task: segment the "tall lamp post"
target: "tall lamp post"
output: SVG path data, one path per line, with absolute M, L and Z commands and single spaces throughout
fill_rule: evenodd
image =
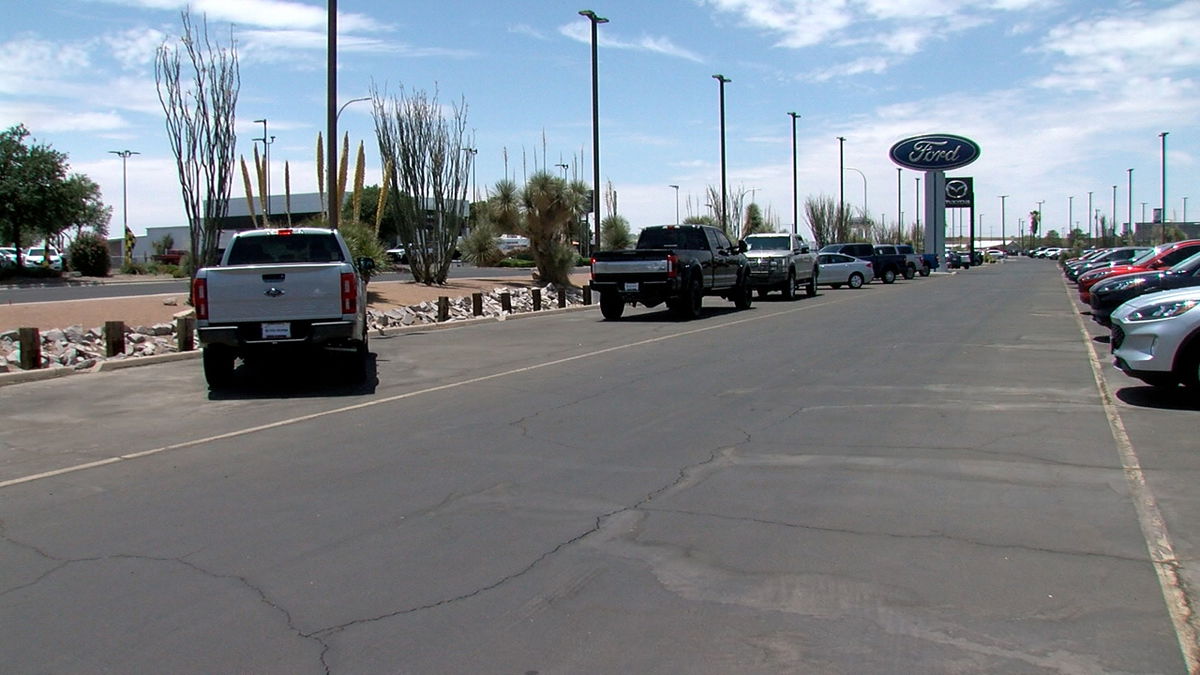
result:
M 593 144 L 593 184 L 592 199 L 594 226 L 594 246 L 597 250 L 600 245 L 600 205 L 599 192 L 600 170 L 599 137 L 598 84 L 597 25 L 610 22 L 607 18 L 600 17 L 590 10 L 582 10 L 577 13 L 589 19 L 591 31 L 592 108 Z
M 1127 201 L 1127 227 L 1129 228 L 1129 232 L 1133 233 L 1132 207 L 1133 203 L 1132 194 L 1132 176 L 1134 169 L 1130 167 L 1127 171 L 1128 178 L 1127 181 L 1128 188 Z
M 845 212 L 844 179 L 844 143 L 846 138 L 840 136 L 836 138 L 839 142 L 839 194 L 838 215 L 839 229 L 844 228 Z
M 1006 250 L 1007 243 L 1006 238 L 1006 200 L 1009 195 L 1000 195 L 1002 207 L 1001 224 L 1001 248 Z
M 126 164 L 127 160 L 131 155 L 140 154 L 139 152 L 126 149 L 118 151 L 108 151 L 109 153 L 118 155 L 122 160 L 123 192 L 123 220 L 124 230 L 123 235 L 127 241 L 130 233 L 128 225 L 127 202 L 127 169 Z M 126 250 L 126 256 L 127 262 L 129 257 L 130 251 Z
M 720 74 L 715 74 L 711 76 L 719 82 L 719 119 L 720 141 L 721 183 L 722 188 L 721 211 L 720 223 L 722 230 L 728 234 L 727 189 L 726 164 L 725 123 L 725 98 L 724 94 L 725 84 L 732 81 Z
M 797 119 L 802 116 L 794 112 L 787 113 L 791 117 L 792 125 L 792 137 L 793 199 L 793 211 L 792 234 L 796 235 L 798 231 L 798 184 L 797 161 L 797 140 L 796 127 Z
M 269 146 L 274 139 L 272 136 L 268 141 L 267 128 L 267 117 L 262 119 L 254 120 L 254 123 L 261 123 L 263 126 L 263 137 L 251 140 L 263 142 L 264 150 L 264 188 L 265 192 L 263 201 L 264 215 L 265 217 L 270 215 L 270 182 L 269 159 Z
M 1045 222 L 1044 207 L 1045 200 L 1037 201 L 1038 207 L 1038 222 L 1039 230 L 1043 228 Z M 1031 241 L 1031 244 L 1036 243 L 1035 241 Z M 1033 236 L 1033 232 L 1031 230 L 1031 237 Z
M 1111 215 L 1111 220 L 1109 224 L 1109 229 L 1112 233 L 1114 241 L 1110 243 L 1114 245 L 1116 244 L 1115 238 L 1116 234 L 1116 227 L 1117 189 L 1118 185 L 1112 185 L 1113 191 L 1112 208 Z M 1108 243 L 1105 235 L 1102 234 L 1102 243 Z
M 1161 141 L 1161 188 L 1160 217 L 1161 243 L 1166 243 L 1166 231 L 1167 213 L 1165 209 L 1166 205 L 1167 187 L 1166 143 L 1166 138 L 1169 132 L 1164 131 L 1159 134 Z
M 865 221 L 868 208 L 867 203 L 867 180 L 864 173 L 859 169 L 852 167 L 845 167 L 845 170 L 853 171 L 859 174 L 863 181 L 863 206 L 862 215 Z
M 1074 197 L 1069 195 L 1068 221 L 1067 222 L 1067 235 L 1069 241 L 1070 235 L 1073 230 L 1073 201 Z
M 679 185 L 671 185 L 667 186 L 674 189 L 675 193 L 675 205 L 676 215 L 675 224 L 678 225 L 680 224 L 679 211 Z
M 1090 219 L 1088 232 L 1090 240 L 1094 240 L 1094 227 L 1095 221 L 1093 218 L 1093 191 L 1088 191 L 1088 214 Z M 1093 244 L 1095 241 L 1090 241 L 1089 245 Z

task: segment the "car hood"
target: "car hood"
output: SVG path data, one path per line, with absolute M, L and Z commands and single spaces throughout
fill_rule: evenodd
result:
M 1200 286 L 1188 288 L 1156 292 L 1136 297 L 1121 305 L 1118 311 L 1122 317 L 1139 309 L 1155 304 L 1185 300 L 1195 300 L 1200 301 Z
M 1101 279 L 1106 279 L 1118 275 L 1147 271 L 1145 267 L 1126 265 L 1117 265 L 1115 266 L 1098 268 L 1090 271 L 1083 275 L 1079 279 L 1081 283 L 1095 283 Z
M 787 257 L 791 256 L 791 252 L 787 250 L 747 250 L 744 255 L 749 259 L 754 258 Z
M 1147 284 L 1155 283 L 1165 273 L 1160 271 L 1148 271 L 1117 275 L 1105 278 L 1090 289 L 1093 294 L 1103 294 L 1109 291 L 1119 283 L 1141 278 L 1147 280 Z

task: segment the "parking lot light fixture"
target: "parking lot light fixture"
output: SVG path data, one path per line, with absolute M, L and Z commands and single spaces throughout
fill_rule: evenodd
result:
M 715 74 L 711 76 L 719 82 L 719 120 L 720 142 L 721 181 L 722 191 L 720 223 L 722 230 L 729 234 L 727 218 L 727 188 L 726 165 L 725 122 L 725 97 L 724 92 L 725 84 L 733 81 L 720 74 Z
M 601 236 L 600 227 L 599 185 L 600 179 L 599 125 L 598 102 L 598 55 L 597 42 L 598 38 L 597 25 L 610 22 L 607 18 L 599 17 L 591 10 L 582 10 L 577 13 L 589 19 L 591 32 L 592 117 L 593 153 L 593 176 L 592 199 L 594 226 L 594 247 L 599 249 Z

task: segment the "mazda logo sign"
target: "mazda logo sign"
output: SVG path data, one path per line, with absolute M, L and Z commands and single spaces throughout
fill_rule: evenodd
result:
M 946 183 L 945 193 L 947 198 L 952 199 L 966 199 L 970 194 L 970 190 L 968 185 L 962 180 L 951 180 Z

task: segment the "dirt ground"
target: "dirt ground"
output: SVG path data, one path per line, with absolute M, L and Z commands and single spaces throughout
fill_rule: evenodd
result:
M 186 293 L 86 300 L 9 304 L 0 305 L 0 333 L 23 327 L 35 327 L 41 330 L 79 325 L 85 328 L 101 327 L 106 321 L 120 320 L 131 326 L 173 322 L 175 314 L 189 310 Z M 495 278 L 469 278 L 451 279 L 445 286 L 432 286 L 400 281 L 374 281 L 368 287 L 368 307 L 382 311 L 390 308 L 434 301 L 441 296 L 453 297 L 468 296 L 475 292 L 488 292 L 498 287 L 513 288 L 532 287 L 533 283 L 529 272 L 518 276 Z M 588 274 L 574 274 L 571 279 L 575 285 L 587 284 Z M 120 282 L 125 279 L 115 277 L 101 280 L 106 283 Z

